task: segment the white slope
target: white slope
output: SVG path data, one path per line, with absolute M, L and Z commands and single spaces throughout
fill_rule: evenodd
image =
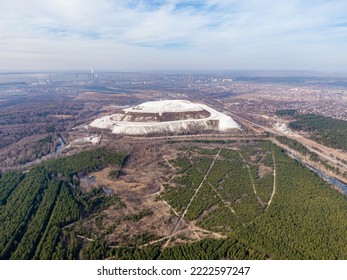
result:
M 95 145 L 100 141 L 101 137 L 100 135 L 90 135 L 90 136 L 73 140 L 70 144 L 65 147 L 66 148 L 70 148 L 77 145 L 82 145 L 87 143 L 91 143 L 91 144 Z
M 162 100 L 160 101 L 146 102 L 131 108 L 123 110 L 124 114 L 120 113 L 102 117 L 95 120 L 89 126 L 105 129 L 109 129 L 116 134 L 124 134 L 137 135 L 153 133 L 168 132 L 178 132 L 196 128 L 215 129 L 213 130 L 225 131 L 229 129 L 241 128 L 232 118 L 209 107 L 207 105 L 195 103 L 185 100 Z M 205 110 L 211 114 L 209 117 L 198 119 L 191 119 L 162 122 L 148 121 L 138 121 L 134 122 L 128 120 L 131 119 L 125 115 L 135 112 L 144 115 L 147 113 L 151 114 L 155 113 L 160 114 L 164 113 L 185 112 L 191 112 L 202 111 Z

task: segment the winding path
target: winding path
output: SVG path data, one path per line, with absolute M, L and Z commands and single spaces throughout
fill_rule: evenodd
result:
M 248 164 L 240 152 L 238 150 L 238 153 L 241 158 L 246 165 L 253 187 L 253 191 L 256 197 L 261 205 L 264 206 L 264 203 L 263 202 L 257 194 L 256 188 L 251 172 L 250 168 Z
M 215 188 L 209 181 L 208 184 L 213 190 L 224 204 L 239 220 L 239 216 L 236 213 L 235 211 L 223 198 Z
M 276 164 L 274 154 L 272 151 L 273 165 L 274 163 L 273 180 L 273 189 L 269 202 L 268 202 L 266 210 L 268 209 L 272 202 L 274 196 L 276 192 Z

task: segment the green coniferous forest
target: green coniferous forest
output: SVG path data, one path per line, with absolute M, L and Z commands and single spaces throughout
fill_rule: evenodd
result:
M 289 127 L 296 130 L 301 130 L 306 131 L 311 133 L 311 138 L 316 141 L 328 146 L 339 149 L 347 150 L 347 122 L 343 120 L 340 120 L 315 114 L 306 114 L 304 115 L 300 115 L 296 117 L 297 120 L 290 123 Z
M 96 214 L 108 207 L 119 209 L 127 207 L 117 195 L 108 195 L 97 189 L 87 193 L 82 192 L 79 187 L 81 177 L 107 167 L 120 170 L 125 163 L 127 156 L 105 148 L 101 148 L 67 157 L 47 161 L 31 169 L 26 173 L 2 173 L 0 180 L 0 259 L 220 259 L 347 259 L 347 202 L 344 196 L 331 188 L 318 176 L 296 161 L 288 157 L 283 150 L 268 141 L 257 141 L 235 149 L 233 143 L 221 145 L 216 149 L 194 148 L 188 146 L 187 150 L 193 151 L 192 157 L 179 157 L 169 162 L 177 169 L 177 174 L 170 183 L 165 184 L 161 195 L 179 215 L 183 215 L 187 221 L 194 222 L 203 230 L 219 234 L 222 238 L 204 238 L 199 241 L 165 247 L 161 242 L 141 247 L 131 243 L 120 246 L 111 246 L 101 233 L 96 239 L 87 241 L 78 237 L 78 229 L 70 225 Z M 151 210 L 143 209 L 138 216 L 127 216 L 123 219 L 135 222 L 145 216 L 152 215 Z M 146 241 L 156 238 L 145 234 L 141 237 Z

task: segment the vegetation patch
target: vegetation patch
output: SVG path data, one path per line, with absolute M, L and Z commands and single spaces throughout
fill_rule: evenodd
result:
M 292 129 L 297 130 L 301 130 L 306 131 L 311 133 L 311 138 L 316 141 L 323 144 L 334 148 L 341 149 L 347 151 L 347 121 L 335 119 L 332 118 L 314 114 L 307 114 L 303 115 L 299 115 L 296 121 L 290 123 L 289 126 Z
M 51 160 L 37 166 L 26 173 L 4 173 L 0 178 L 0 258 L 6 259 L 217 259 L 347 259 L 347 246 L 345 240 L 345 230 L 347 226 L 347 204 L 344 196 L 328 187 L 324 181 L 305 167 L 287 156 L 284 151 L 267 141 L 247 142 L 221 145 L 216 149 L 206 149 L 201 146 L 189 147 L 175 159 L 170 161 L 174 167 L 160 191 L 148 194 L 141 198 L 133 197 L 121 197 L 116 193 L 107 193 L 104 186 L 99 185 L 88 192 L 82 192 L 79 187 L 81 177 L 104 169 L 107 178 L 109 170 L 122 170 L 126 156 L 104 148 L 80 153 L 69 157 Z M 153 219 L 166 230 L 158 231 L 152 223 Z
M 297 110 L 291 109 L 284 109 L 282 110 L 277 110 L 275 113 L 275 115 L 280 116 L 290 116 L 290 117 L 295 115 L 297 114 Z

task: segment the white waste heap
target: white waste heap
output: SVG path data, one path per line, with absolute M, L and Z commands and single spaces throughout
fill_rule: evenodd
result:
M 99 118 L 93 121 L 89 126 L 104 129 L 110 129 L 113 133 L 118 134 L 140 135 L 152 133 L 179 132 L 195 128 L 200 128 L 211 129 L 221 131 L 226 131 L 229 129 L 239 129 L 240 127 L 232 118 L 211 108 L 204 104 L 194 103 L 187 100 L 163 100 L 157 101 L 146 102 L 130 108 L 123 110 L 123 113 L 119 113 Z M 209 112 L 210 116 L 198 119 L 194 118 L 161 122 L 153 120 L 145 117 L 146 114 L 151 115 L 155 114 L 172 113 L 198 112 L 200 111 L 205 111 Z M 140 112 L 141 116 L 138 120 L 134 120 L 133 114 L 137 114 Z

